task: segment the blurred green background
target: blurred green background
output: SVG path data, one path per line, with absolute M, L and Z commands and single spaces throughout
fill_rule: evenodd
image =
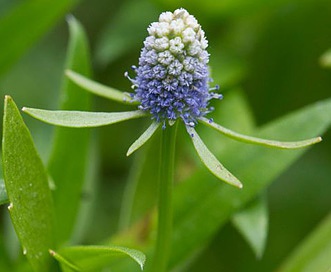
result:
M 9 61 L 0 62 L 0 87 L 1 97 L 9 93 L 20 107 L 24 106 L 57 109 L 68 36 L 65 15 L 73 14 L 86 28 L 91 47 L 94 79 L 124 91 L 130 91 L 130 82 L 122 75 L 137 63 L 143 40 L 147 34 L 146 27 L 155 20 L 162 11 L 183 7 L 196 17 L 205 31 L 209 41 L 210 63 L 214 82 L 220 85 L 225 100 L 234 88 L 241 87 L 249 103 L 258 126 L 292 111 L 331 95 L 331 70 L 321 66 L 320 56 L 331 47 L 331 0 L 274 0 L 270 1 L 254 0 L 203 0 L 168 1 L 162 0 L 99 0 L 87 1 L 58 1 L 64 4 L 40 23 L 43 27 L 34 34 L 7 30 L 0 33 L 0 61 L 14 50 L 17 56 Z M 331 131 L 324 135 L 324 141 L 308 152 L 267 189 L 270 223 L 270 229 L 265 254 L 261 260 L 256 259 L 249 247 L 231 224 L 226 225 L 214 238 L 206 249 L 194 259 L 188 271 L 272 271 L 319 222 L 331 210 Z M 93 230 L 90 241 L 101 240 L 117 230 L 118 217 L 123 191 L 133 159 L 125 157 L 126 150 L 146 124 L 142 121 L 95 129 L 95 136 L 98 140 L 100 160 L 98 197 L 95 201 L 99 212 L 94 214 L 94 224 L 88 227 Z M 52 127 L 24 116 L 42 156 L 46 162 L 50 149 Z M 31 2 L 35 0 L 0 0 L 0 25 L 11 16 L 14 9 L 25 2 Z M 126 110 L 126 107 L 101 98 L 94 98 L 94 109 L 98 111 Z M 30 18 L 23 18 L 21 22 L 22 29 Z M 29 39 L 14 38 L 32 35 Z M 0 207 L 3 214 L 5 209 Z

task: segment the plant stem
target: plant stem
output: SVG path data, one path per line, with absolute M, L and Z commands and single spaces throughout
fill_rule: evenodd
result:
M 173 185 L 174 169 L 175 147 L 177 123 L 172 126 L 168 126 L 166 129 L 162 130 L 161 143 L 161 151 L 159 177 L 158 200 L 158 218 L 157 237 L 154 257 L 152 266 L 154 271 L 163 272 L 167 271 L 167 265 L 171 246 L 172 224 L 172 195 Z

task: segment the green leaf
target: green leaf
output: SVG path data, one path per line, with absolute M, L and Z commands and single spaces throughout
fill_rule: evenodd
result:
M 160 127 L 160 123 L 154 122 L 153 122 L 143 134 L 132 144 L 128 150 L 126 155 L 129 156 L 143 145 L 152 137 L 156 130 Z
M 125 104 L 135 105 L 137 104 L 136 102 L 132 100 L 131 96 L 129 94 L 101 84 L 97 82 L 91 80 L 73 71 L 67 69 L 66 73 L 67 77 L 79 86 L 84 89 L 96 95 L 103 97 Z
M 78 1 L 74 0 L 59 0 L 55 1 L 35 0 L 33 1 L 23 1 L 4 16 L 5 17 L 0 18 L 0 30 L 1 50 L 6 53 L 0 54 L 0 75 L 7 71 L 21 56 L 25 51 L 29 48 L 45 33 L 54 25 L 59 18 L 69 11 L 72 6 Z
M 6 96 L 3 129 L 3 156 L 4 178 L 8 195 L 10 201 L 9 210 L 14 227 L 23 248 L 23 252 L 30 262 L 35 271 L 49 271 L 48 269 L 50 258 L 48 253 L 48 249 L 54 246 L 53 241 L 53 204 L 50 190 L 48 186 L 48 178 L 41 160 L 36 150 L 30 134 L 13 100 L 8 96 Z
M 260 145 L 264 146 L 277 148 L 282 149 L 296 149 L 306 147 L 317 143 L 323 140 L 321 137 L 317 137 L 305 140 L 299 141 L 295 141 L 287 142 L 271 140 L 262 139 L 245 135 L 235 132 L 216 123 L 212 121 L 212 122 L 206 118 L 203 117 L 198 120 L 200 121 L 204 124 L 231 138 L 239 141 L 247 143 Z
M 90 127 L 95 127 L 108 125 L 128 120 L 147 116 L 147 114 L 140 110 L 125 112 L 95 112 L 73 111 L 56 111 L 28 108 L 24 107 L 22 110 L 33 117 L 39 120 L 49 124 L 67 127 L 83 128 Z
M 9 201 L 6 189 L 5 184 L 3 179 L 0 179 L 0 205 L 8 203 Z
M 81 271 L 80 268 L 79 268 L 68 260 L 56 252 L 50 249 L 49 252 L 52 257 L 58 261 L 61 265 L 62 271 L 65 272 L 77 271 Z
M 241 233 L 253 250 L 257 258 L 261 258 L 263 254 L 266 242 L 268 230 L 268 213 L 267 206 L 266 197 L 262 196 L 263 197 L 259 197 L 251 203 L 246 207 L 233 215 L 232 222 L 239 232 Z
M 171 258 L 171 268 L 190 258 L 197 250 L 207 244 L 215 233 L 228 221 L 232 214 L 252 200 L 308 149 L 290 150 L 277 150 L 234 142 L 227 148 L 222 149 L 222 154 L 218 153 L 232 170 L 244 183 L 244 189 L 239 191 L 232 187 L 217 183 L 210 177 L 209 173 L 202 169 L 178 185 L 174 193 L 174 224 L 173 247 Z M 285 137 L 290 139 L 294 137 L 311 137 L 317 134 L 321 134 L 331 125 L 331 99 L 329 99 L 309 106 L 273 122 L 255 132 L 264 137 Z
M 302 272 L 319 271 L 323 271 L 327 272 L 330 271 L 331 241 L 331 213 L 323 221 L 303 242 L 289 257 L 281 267 L 276 271 L 283 272 Z
M 51 255 L 61 263 L 62 267 L 67 267 L 71 269 L 66 271 L 94 271 L 110 264 L 110 267 L 112 263 L 125 257 L 129 257 L 135 261 L 140 267 L 142 271 L 144 266 L 145 260 L 145 255 L 140 251 L 128 248 L 116 246 L 73 246 L 71 247 L 66 247 L 61 249 L 57 252 L 51 251 Z
M 209 150 L 196 132 L 193 127 L 187 126 L 186 125 L 186 129 L 188 133 L 191 137 L 191 139 L 198 154 L 201 160 L 212 174 L 213 174 L 218 178 L 236 187 L 241 188 L 242 188 L 242 186 L 241 182 L 226 169 Z
M 58 224 L 56 228 L 57 240 L 59 244 L 67 241 L 71 235 L 76 221 L 81 199 L 82 187 L 86 180 L 90 156 L 90 135 L 89 130 L 85 129 L 77 130 L 78 129 L 57 127 L 55 130 L 53 145 L 48 165 L 49 172 L 53 179 L 55 184 L 55 189 L 53 193 L 54 199 L 56 216 Z M 79 22 L 71 15 L 68 20 L 70 36 L 69 41 L 66 60 L 66 68 L 74 69 L 85 75 L 90 75 L 91 73 L 88 41 L 83 28 Z M 82 110 L 90 110 L 90 94 L 84 91 L 79 87 L 71 82 L 64 75 L 62 86 L 60 108 L 63 110 L 75 109 Z

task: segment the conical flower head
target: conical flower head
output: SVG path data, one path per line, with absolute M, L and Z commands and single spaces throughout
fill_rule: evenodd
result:
M 209 100 L 215 97 L 215 94 L 209 92 L 209 74 L 208 67 L 209 55 L 206 50 L 208 44 L 203 31 L 195 18 L 184 9 L 178 9 L 173 12 L 165 12 L 160 15 L 159 21 L 151 24 L 148 29 L 149 36 L 145 39 L 144 44 L 139 60 L 139 67 L 135 68 L 137 75 L 133 81 L 135 88 L 134 99 L 140 102 L 140 109 L 151 113 L 154 119 L 165 124 L 165 120 L 174 120 L 181 118 L 187 124 L 194 126 L 196 119 L 203 116 L 209 111 L 208 104 Z

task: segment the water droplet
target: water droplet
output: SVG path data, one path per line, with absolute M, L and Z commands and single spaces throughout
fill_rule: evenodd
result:
M 26 255 L 27 253 L 27 249 L 25 248 L 23 248 L 23 255 Z

